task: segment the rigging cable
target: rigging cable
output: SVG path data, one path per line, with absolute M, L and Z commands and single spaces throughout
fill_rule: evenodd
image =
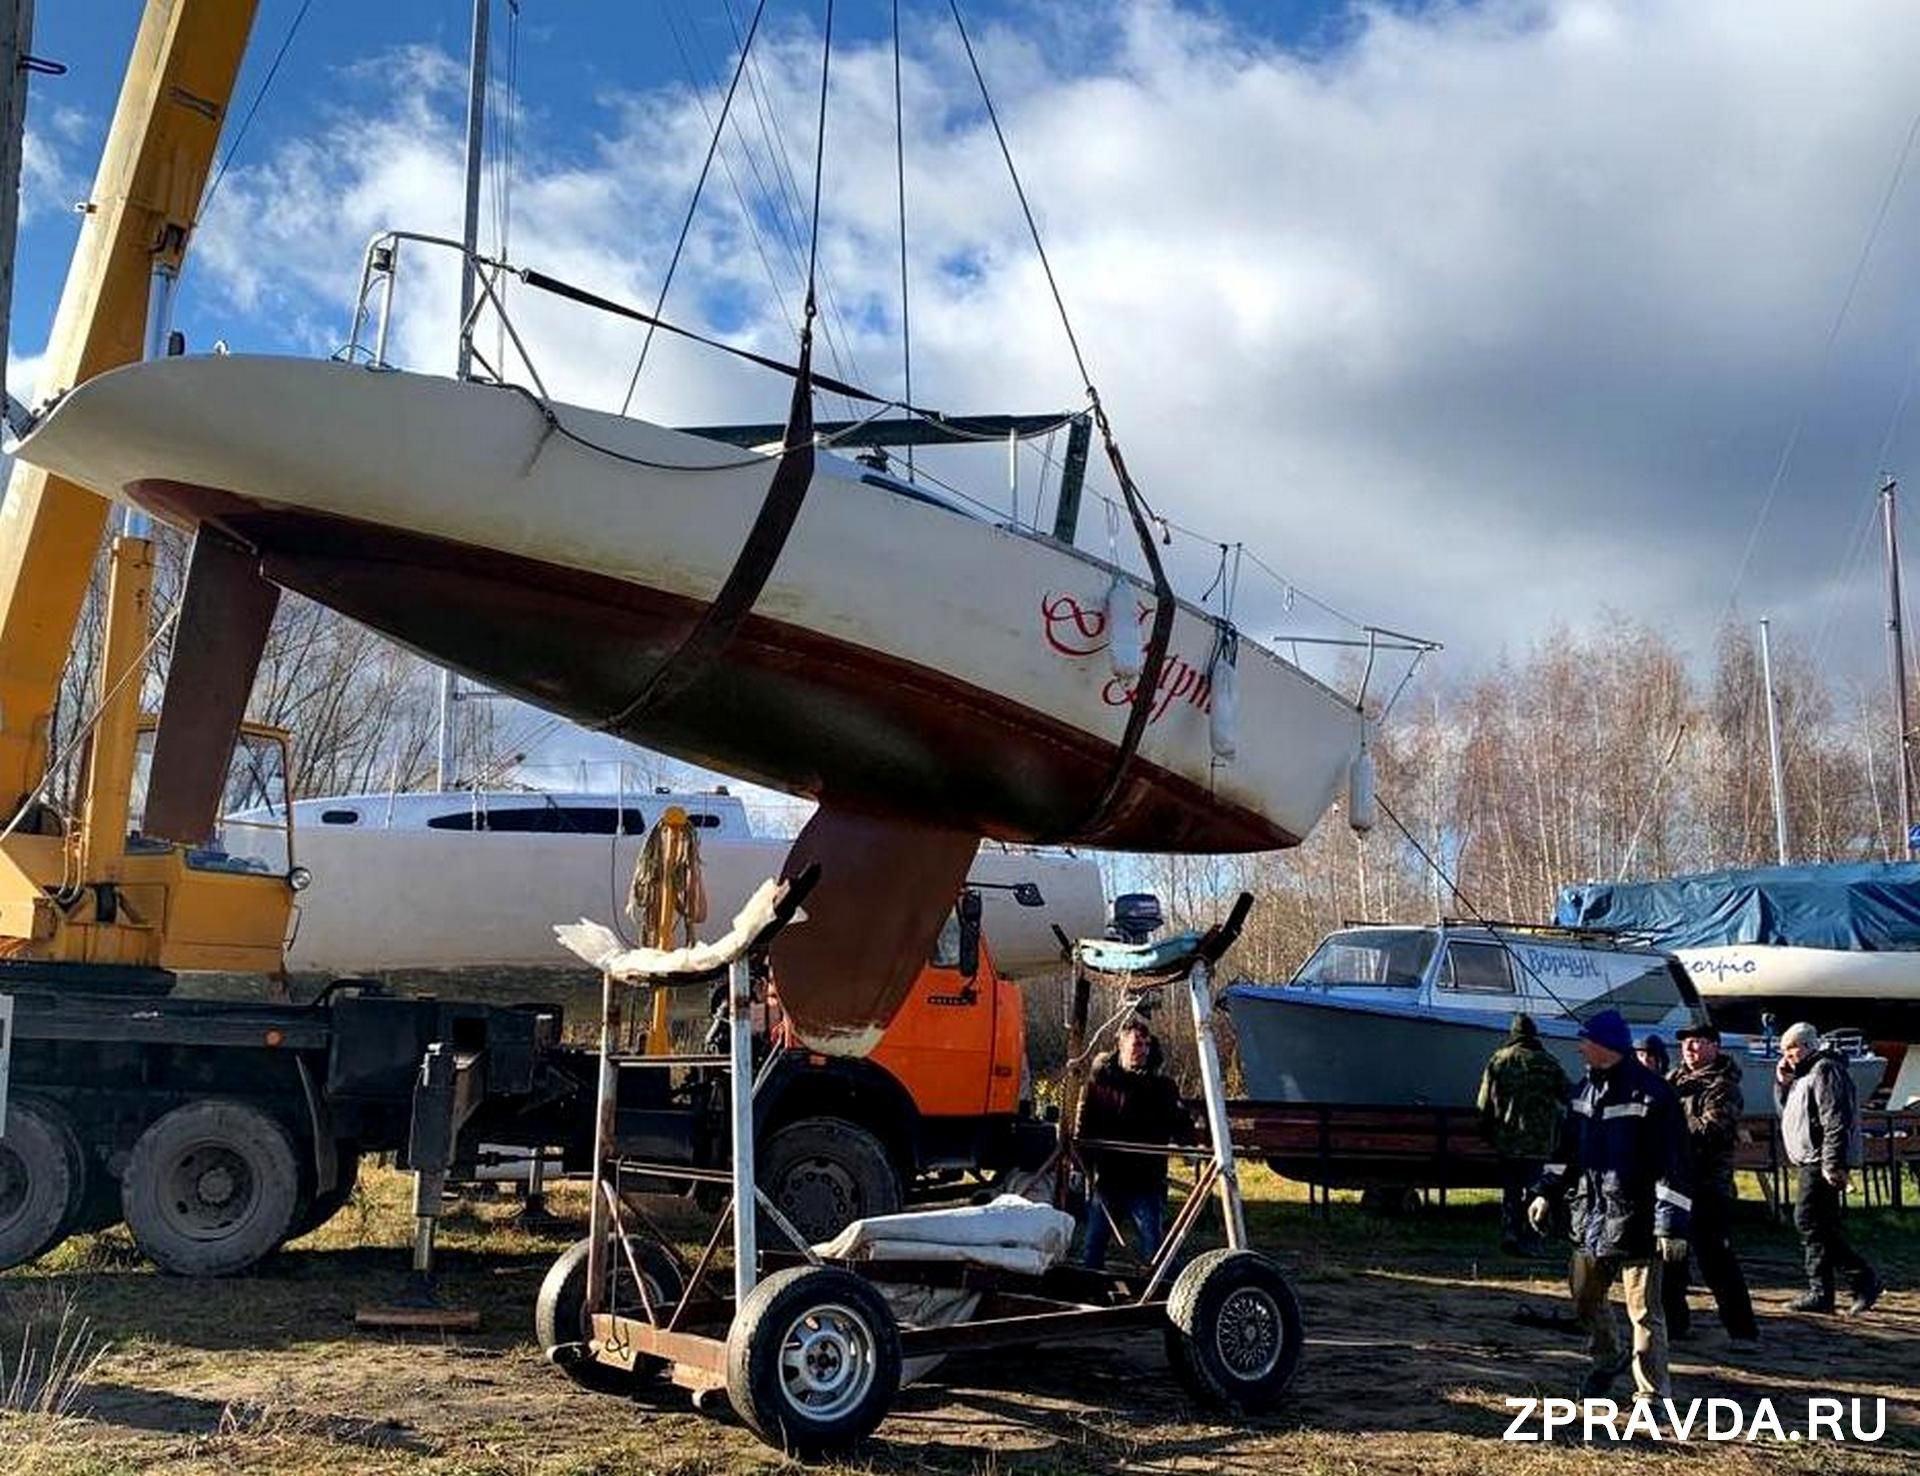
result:
M 790 253 L 797 269 L 800 264 L 800 221 L 803 205 L 790 154 L 768 98 L 771 94 L 757 56 L 749 59 L 745 82 L 768 154 L 770 167 L 781 192 L 770 197 L 776 207 L 775 218 L 787 234 Z M 833 287 L 831 274 L 823 274 L 818 282 L 821 311 L 819 327 L 835 372 L 845 378 L 863 378 Z M 725 9 L 736 36 L 740 33 L 731 0 L 726 0 Z M 753 157 L 743 129 L 736 120 L 735 133 Z
M 1084 358 L 988 88 L 956 0 L 949 0 L 950 10 L 1049 287 L 1089 400 L 1089 405 L 1151 577 L 1155 600 L 1154 615 L 1140 668 L 1133 680 L 1128 717 L 1111 770 L 1090 811 L 1071 829 L 1081 832 L 1098 830 L 1121 794 L 1156 701 L 1176 613 L 1176 600 L 1147 522 L 1157 516 L 1133 481 Z
M 1915 113 L 1833 320 L 1829 328 L 1814 379 L 1823 380 L 1832 361 L 1837 340 L 1865 274 L 1865 270 L 1895 198 L 1920 131 L 1920 112 Z M 1730 616 L 1774 502 L 1783 484 L 1807 416 L 1804 403 L 1796 414 L 1746 542 L 1717 625 L 1723 624 Z
M 1453 897 L 1464 906 L 1477 923 L 1487 931 L 1497 944 L 1565 1015 L 1573 1019 L 1579 1018 L 1574 1009 L 1556 994 L 1540 975 L 1506 940 L 1498 926 L 1486 918 L 1456 883 L 1451 875 L 1432 856 L 1382 797 L 1376 794 L 1376 803 L 1422 860 L 1444 883 Z
M 747 193 L 743 188 L 724 147 L 719 160 L 771 289 L 776 304 L 789 334 L 797 338 L 799 329 L 768 253 L 766 244 Z M 672 10 L 663 5 L 662 13 L 689 84 L 691 94 L 700 107 L 708 128 L 717 126 L 705 97 L 703 87 Z M 742 134 L 736 117 L 734 127 L 758 189 L 765 195 L 766 185 L 760 173 L 758 160 Z M 793 259 L 797 272 L 797 255 Z
M 901 324 L 904 383 L 903 393 L 907 403 L 913 401 L 908 271 L 908 241 L 906 192 L 904 168 L 904 116 L 902 102 L 902 74 L 899 0 L 892 0 L 893 84 L 895 120 L 895 153 L 899 240 Z M 910 441 L 905 448 L 907 479 L 910 483 L 914 480 L 915 465 L 914 446 Z
M 303 0 L 243 118 L 201 201 L 195 224 L 205 218 L 233 161 L 237 154 L 257 113 L 274 82 L 293 42 L 312 4 L 312 0 Z
M 767 1 L 758 0 L 749 28 L 722 104 L 720 119 L 713 132 L 663 280 L 653 308 L 656 316 L 662 309 L 683 252 L 714 157 L 719 148 L 730 109 Z M 622 402 L 621 415 L 627 414 L 654 335 L 654 326 L 650 323 Z

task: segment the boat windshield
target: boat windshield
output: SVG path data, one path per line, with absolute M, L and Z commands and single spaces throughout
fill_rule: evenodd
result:
M 1350 930 L 1327 937 L 1293 979 L 1295 985 L 1413 988 L 1420 984 L 1434 951 L 1438 937 L 1429 931 L 1383 930 Z

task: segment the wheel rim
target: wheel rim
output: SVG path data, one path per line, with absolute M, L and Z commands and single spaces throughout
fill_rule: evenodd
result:
M 773 1198 L 781 1211 L 809 1241 L 830 1237 L 861 1215 L 861 1197 L 857 1181 L 843 1165 L 824 1158 L 812 1158 L 796 1163 L 783 1175 Z
M 222 1238 L 248 1218 L 258 1197 L 258 1184 L 252 1165 L 244 1155 L 225 1142 L 202 1142 L 181 1151 L 160 1175 L 160 1209 L 170 1228 L 190 1238 L 204 1240 Z
M 15 1149 L 4 1142 L 0 1142 L 0 1227 L 10 1226 L 26 1210 L 31 1190 L 31 1175 L 24 1161 Z
M 1223 1365 L 1241 1380 L 1254 1381 L 1269 1375 L 1279 1362 L 1283 1339 L 1282 1322 L 1278 1304 L 1271 1294 L 1257 1287 L 1241 1287 L 1230 1294 L 1223 1303 L 1215 1325 L 1215 1346 Z
M 876 1347 L 872 1330 L 862 1315 L 843 1305 L 831 1304 L 810 1309 L 791 1323 L 781 1343 L 780 1366 L 782 1396 L 791 1408 L 812 1421 L 827 1422 L 840 1418 L 859 1405 L 873 1387 L 876 1376 Z

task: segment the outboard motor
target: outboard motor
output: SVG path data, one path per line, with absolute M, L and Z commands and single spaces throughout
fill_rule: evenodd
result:
M 1137 945 L 1147 943 L 1155 933 L 1165 925 L 1160 899 L 1153 893 L 1125 893 L 1114 897 L 1111 922 L 1108 929 L 1109 937 L 1114 941 Z

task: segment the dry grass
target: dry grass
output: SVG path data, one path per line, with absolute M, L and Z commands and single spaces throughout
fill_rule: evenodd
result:
M 1691 1470 L 1905 1476 L 1920 1464 L 1920 1424 L 1911 1371 L 1920 1337 L 1920 1297 L 1901 1291 L 1861 1325 L 1789 1317 L 1781 1310 L 1794 1282 L 1791 1235 L 1757 1222 L 1743 1226 L 1769 1345 L 1748 1365 L 1722 1361 L 1717 1330 L 1679 1350 L 1675 1375 L 1683 1397 L 1889 1392 L 1892 1443 L 1878 1447 L 1738 1446 L 1603 1450 L 1499 1444 L 1509 1395 L 1566 1392 L 1582 1363 L 1569 1339 L 1511 1323 L 1516 1302 L 1552 1307 L 1562 1298 L 1556 1264 L 1509 1262 L 1489 1253 L 1496 1234 L 1491 1204 L 1478 1194 L 1400 1222 L 1366 1216 L 1340 1195 L 1325 1220 L 1297 1188 L 1256 1169 L 1248 1174 L 1253 1235 L 1285 1262 L 1303 1297 L 1310 1341 L 1305 1366 L 1282 1413 L 1268 1420 L 1226 1422 L 1190 1406 L 1166 1377 L 1153 1336 L 951 1360 L 937 1385 L 906 1390 L 877 1437 L 843 1471 L 1017 1472 L 1030 1476 L 1117 1470 L 1341 1473 L 1345 1476 L 1510 1471 L 1526 1476 Z M 0 1453 L 9 1471 L 94 1476 L 126 1471 L 289 1476 L 576 1476 L 767 1471 L 785 1464 L 737 1427 L 693 1414 L 683 1394 L 663 1385 L 628 1401 L 579 1392 L 537 1355 L 528 1326 L 535 1289 L 566 1237 L 517 1225 L 511 1202 L 475 1201 L 448 1217 L 443 1238 L 445 1299 L 483 1311 L 482 1332 L 457 1335 L 365 1333 L 352 1325 L 355 1305 L 391 1299 L 404 1283 L 408 1181 L 392 1171 L 371 1170 L 340 1217 L 245 1279 L 201 1284 L 158 1276 L 136 1262 L 121 1231 L 74 1241 L 40 1266 L 0 1277 L 0 1345 L 13 1349 L 19 1322 L 57 1327 L 77 1299 L 113 1347 L 93 1359 L 67 1414 L 0 1416 Z M 1899 1288 L 1920 1284 L 1920 1213 L 1857 1215 L 1854 1223 Z M 578 1216 L 585 1197 L 561 1185 L 555 1208 Z M 698 1234 L 697 1216 L 668 1216 L 676 1235 Z

